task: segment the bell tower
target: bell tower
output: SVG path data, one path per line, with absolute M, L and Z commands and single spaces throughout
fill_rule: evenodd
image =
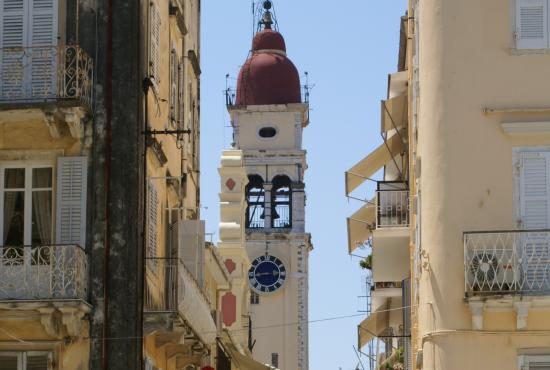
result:
M 240 70 L 235 104 L 229 104 L 229 111 L 234 132 L 234 149 L 242 151 L 244 172 L 248 178 L 248 183 L 244 189 L 246 201 L 242 210 L 245 220 L 245 247 L 251 263 L 247 271 L 248 284 L 250 292 L 250 315 L 252 326 L 252 353 L 255 360 L 272 365 L 282 370 L 308 370 L 308 254 L 312 250 L 311 237 L 305 229 L 305 194 L 304 173 L 307 168 L 306 152 L 302 147 L 302 134 L 309 122 L 309 105 L 302 101 L 299 72 L 287 56 L 285 40 L 276 28 L 271 1 L 264 1 L 259 30 L 253 38 L 251 54 Z

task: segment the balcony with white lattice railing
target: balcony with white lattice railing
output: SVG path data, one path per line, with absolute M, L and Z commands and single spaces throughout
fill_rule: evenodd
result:
M 550 230 L 520 230 L 518 231 L 488 232 L 469 232 L 464 234 L 464 252 L 465 292 L 467 297 L 510 294 L 533 295 L 550 295 Z
M 464 284 L 465 296 L 473 317 L 473 325 L 475 329 L 483 329 L 483 313 L 487 310 L 515 310 L 517 314 L 517 325 L 518 329 L 526 328 L 529 309 L 550 309 L 550 230 L 543 230 L 523 230 L 468 232 L 464 232 Z
M 80 300 L 85 301 L 87 297 L 87 261 L 85 252 L 81 247 L 73 245 L 42 245 L 44 246 L 14 247 L 8 246 L 0 247 L 0 301 Z

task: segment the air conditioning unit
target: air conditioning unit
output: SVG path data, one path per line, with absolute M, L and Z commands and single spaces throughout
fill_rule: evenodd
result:
M 472 258 L 469 264 L 470 275 L 469 278 L 470 286 L 477 291 L 505 291 L 514 290 L 516 286 L 517 278 L 516 280 L 517 273 L 514 266 L 506 261 L 502 261 L 494 253 L 478 252 Z

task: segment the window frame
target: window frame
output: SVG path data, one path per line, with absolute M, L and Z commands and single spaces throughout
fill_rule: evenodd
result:
M 28 246 L 32 245 L 32 195 L 34 191 L 51 191 L 51 215 L 52 219 L 50 244 L 53 244 L 55 239 L 55 213 L 56 205 L 55 201 L 56 181 L 56 166 L 51 161 L 12 161 L 0 163 L 0 227 L 0 247 L 4 247 L 4 221 L 3 217 L 4 213 L 4 195 L 6 191 L 4 181 L 5 169 L 21 168 L 25 169 L 25 188 L 9 189 L 13 191 L 22 191 L 24 194 L 24 225 L 23 246 Z M 51 188 L 38 188 L 34 189 L 32 186 L 32 170 L 38 168 L 50 168 L 52 173 Z
M 550 354 L 526 354 L 522 355 L 518 355 L 518 369 L 521 370 L 531 370 L 531 366 L 532 364 L 543 363 L 549 363 L 550 365 Z M 536 368 L 532 369 L 536 370 Z
M 520 22 L 520 16 L 519 12 L 521 0 L 514 0 L 511 2 L 512 24 L 512 28 L 513 50 L 519 53 L 550 53 L 550 0 L 543 0 L 547 2 L 546 9 L 546 46 L 542 47 L 526 47 L 521 45 L 520 32 L 521 23 Z
M 0 355 L 4 354 L 9 356 L 13 354 L 13 357 L 17 357 L 17 370 L 27 370 L 27 359 L 30 354 L 31 356 L 43 355 L 47 356 L 48 360 L 47 369 L 52 370 L 56 369 L 53 359 L 54 359 L 54 355 L 53 351 L 0 351 Z

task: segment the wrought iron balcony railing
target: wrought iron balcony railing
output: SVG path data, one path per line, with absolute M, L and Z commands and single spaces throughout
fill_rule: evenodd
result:
M 76 101 L 90 108 L 92 103 L 93 71 L 93 60 L 77 45 L 61 45 L 59 46 L 47 46 L 4 48 L 0 49 L 0 104 L 36 103 L 62 101 Z
M 378 182 L 377 201 L 377 228 L 401 227 L 405 227 L 409 226 L 409 191 L 406 183 L 400 182 Z
M 520 230 L 516 231 L 480 232 L 464 232 L 464 256 L 465 290 L 466 296 L 487 295 L 520 294 L 545 295 L 550 294 L 550 230 Z
M 81 247 L 73 245 L 46 245 L 48 246 L 16 247 L 0 246 L 0 300 L 21 300 L 70 299 L 86 299 L 87 291 L 87 261 L 85 252 Z

